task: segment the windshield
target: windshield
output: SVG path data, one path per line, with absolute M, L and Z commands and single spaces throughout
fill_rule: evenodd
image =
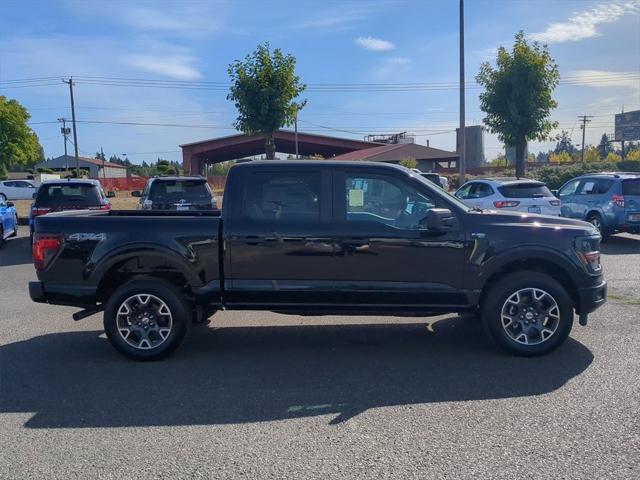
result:
M 473 208 L 471 208 L 465 204 L 459 199 L 448 192 L 441 188 L 433 188 L 434 183 L 420 175 L 414 175 L 414 177 L 424 184 L 429 186 L 430 189 L 436 192 L 446 198 L 448 202 L 456 204 L 458 207 L 467 212 L 473 210 Z
M 152 183 L 149 195 L 149 200 L 156 202 L 160 201 L 177 202 L 183 200 L 186 202 L 207 201 L 211 201 L 212 195 L 205 180 L 157 180 Z
M 552 197 L 553 195 L 544 183 L 538 183 L 525 182 L 521 183 L 516 183 L 505 185 L 498 187 L 499 192 L 506 198 L 521 198 L 544 197 Z
M 71 206 L 75 207 L 98 206 L 102 205 L 102 195 L 99 188 L 95 185 L 87 184 L 67 183 L 69 184 L 61 184 L 43 185 L 39 188 L 36 199 L 35 205 L 39 207 L 58 207 Z

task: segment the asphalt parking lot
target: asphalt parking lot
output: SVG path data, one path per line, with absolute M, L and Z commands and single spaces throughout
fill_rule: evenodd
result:
M 214 315 L 209 326 L 196 326 L 183 346 L 169 360 L 147 364 L 128 362 L 113 351 L 102 334 L 100 315 L 73 323 L 70 308 L 35 304 L 29 300 L 26 284 L 34 275 L 24 226 L 20 237 L 7 242 L 0 254 L 0 478 L 325 478 L 640 478 L 640 236 L 617 236 L 603 247 L 603 262 L 610 287 L 610 302 L 592 315 L 586 328 L 575 325 L 569 341 L 554 354 L 534 359 L 513 358 L 498 352 L 476 324 L 450 315 L 427 319 L 376 317 L 339 317 L 307 318 L 264 313 L 224 312 Z

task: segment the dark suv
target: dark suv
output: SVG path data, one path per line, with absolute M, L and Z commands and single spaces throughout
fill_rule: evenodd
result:
M 143 191 L 133 191 L 131 196 L 140 197 L 140 207 L 144 210 L 173 210 L 180 211 L 203 210 L 211 210 L 217 208 L 216 200 L 204 177 L 179 177 L 154 177 L 149 179 Z
M 29 214 L 29 223 L 31 236 L 33 236 L 35 218 L 48 213 L 69 210 L 109 210 L 111 205 L 107 198 L 113 197 L 113 192 L 105 195 L 99 181 L 90 179 L 70 179 L 66 180 L 56 180 L 43 182 L 34 195 L 34 199 Z
M 588 174 L 571 180 L 561 187 L 558 193 L 561 203 L 561 216 L 585 220 L 591 223 L 605 236 L 618 232 L 640 233 L 640 173 L 611 172 L 611 173 Z

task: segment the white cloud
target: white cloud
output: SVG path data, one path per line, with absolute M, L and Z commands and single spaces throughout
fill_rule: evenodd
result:
M 372 51 L 388 51 L 394 49 L 394 45 L 391 42 L 377 38 L 369 36 L 365 37 L 358 37 L 355 41 L 356 45 L 367 50 Z
M 401 66 L 408 65 L 412 62 L 409 58 L 403 57 L 392 57 L 386 60 L 387 64 Z
M 640 77 L 638 72 L 620 72 L 597 70 L 578 70 L 570 73 L 568 76 L 574 84 L 584 85 L 597 88 L 612 87 L 632 88 L 640 91 Z
M 203 77 L 197 69 L 192 66 L 194 58 L 186 56 L 175 56 L 133 55 L 125 58 L 125 62 L 132 67 L 148 72 L 162 75 L 179 80 L 197 80 Z
M 564 22 L 556 22 L 550 23 L 544 31 L 532 34 L 530 38 L 536 41 L 551 43 L 560 43 L 570 41 L 577 41 L 601 35 L 596 28 L 600 24 L 614 23 L 626 14 L 636 14 L 640 13 L 640 1 L 634 0 L 623 3 L 604 3 L 594 6 L 593 8 L 575 13 Z
M 411 59 L 404 57 L 391 57 L 385 59 L 369 72 L 374 79 L 382 80 L 391 78 L 400 78 L 409 72 L 412 63 Z
M 141 7 L 135 7 L 127 12 L 123 19 L 124 23 L 134 28 L 145 30 L 176 31 L 187 30 L 188 24 L 184 21 L 180 21 L 176 17 L 163 12 Z
M 362 5 L 344 5 L 340 4 L 338 7 L 328 8 L 310 12 L 307 17 L 302 17 L 291 26 L 296 29 L 317 29 L 326 32 L 332 32 L 348 30 L 353 28 L 357 25 L 371 16 L 373 10 Z

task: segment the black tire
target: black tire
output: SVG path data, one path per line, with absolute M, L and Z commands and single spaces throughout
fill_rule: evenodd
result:
M 18 234 L 19 227 L 18 226 L 18 218 L 17 213 L 14 218 L 14 232 L 9 236 L 12 238 L 17 236 Z
M 169 355 L 180 345 L 188 331 L 191 320 L 191 310 L 184 295 L 178 287 L 167 281 L 150 277 L 142 277 L 128 282 L 117 289 L 110 297 L 105 306 L 104 315 L 104 328 L 107 336 L 112 346 L 123 355 L 133 360 L 146 361 L 159 360 Z M 136 325 L 128 324 L 134 331 L 128 331 L 134 340 L 127 341 L 119 331 L 118 320 L 121 328 L 128 329 L 127 324 L 131 315 L 124 314 L 118 315 L 120 309 L 126 301 L 137 295 L 149 295 L 163 302 L 169 311 L 171 322 L 168 335 L 163 339 L 156 334 L 158 345 L 154 347 L 148 339 L 145 346 L 138 348 L 130 343 L 138 338 L 137 333 L 143 330 Z M 157 314 L 157 318 L 161 319 L 161 314 Z M 154 303 L 154 299 L 146 301 Z M 157 320 L 159 327 L 161 321 Z M 149 320 L 145 315 L 144 320 Z M 151 336 L 151 331 L 146 333 Z M 149 309 L 154 308 L 151 304 Z M 138 344 L 142 345 L 143 340 Z
M 509 274 L 497 281 L 485 295 L 482 307 L 482 319 L 485 329 L 501 348 L 510 353 L 519 356 L 539 356 L 549 353 L 561 345 L 567 338 L 572 328 L 573 322 L 573 302 L 569 294 L 561 284 L 548 275 L 533 271 L 522 271 Z M 515 308 L 519 313 L 527 305 L 536 311 L 531 313 L 532 319 L 519 314 L 513 315 L 516 321 L 509 325 L 503 326 L 503 309 Z M 537 308 L 535 303 L 527 304 L 527 293 L 534 288 L 538 292 L 542 291 L 548 295 L 541 298 L 541 302 L 546 302 Z M 542 322 L 547 321 L 546 325 L 539 321 L 539 313 L 543 311 L 551 304 L 551 299 L 556 305 L 553 315 L 545 316 Z M 506 300 L 512 300 L 517 292 L 521 292 L 522 306 L 515 307 Z M 525 334 L 525 329 L 532 334 L 527 333 L 518 341 L 513 337 Z M 547 333 L 541 333 L 541 329 L 548 330 L 554 329 L 552 334 Z M 531 344 L 525 344 L 528 340 L 532 340 Z M 507 316 L 504 323 L 510 322 Z
M 590 223 L 597 228 L 601 235 L 603 241 L 612 234 L 606 227 L 603 220 L 600 214 L 593 212 L 595 213 L 590 213 L 587 217 L 586 221 Z
M 1 193 L 0 194 L 0 201 L 2 201 L 6 202 L 7 200 L 7 198 L 5 194 Z

